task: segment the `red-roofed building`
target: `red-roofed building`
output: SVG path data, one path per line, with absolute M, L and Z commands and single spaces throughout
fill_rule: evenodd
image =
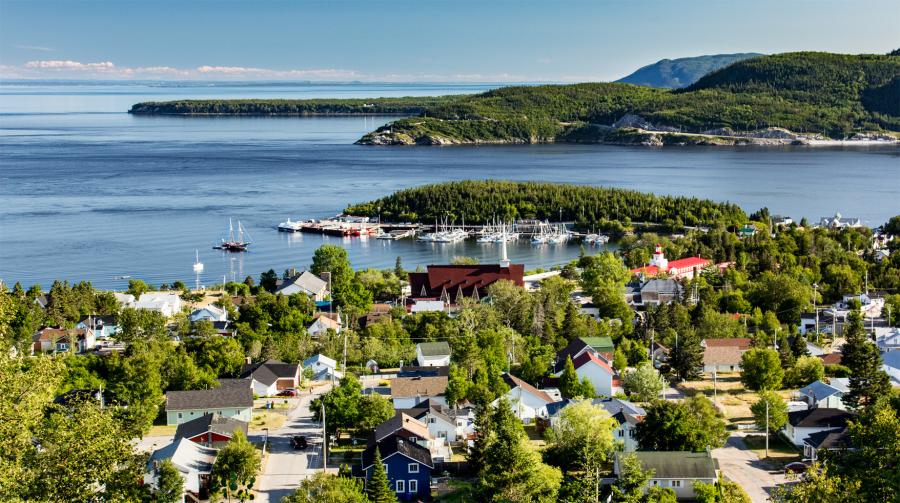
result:
M 509 264 L 505 266 L 498 264 L 477 264 L 475 265 L 429 265 L 426 272 L 417 272 L 409 273 L 409 278 L 412 301 L 440 300 L 449 305 L 458 303 L 464 297 L 479 299 L 487 295 L 487 287 L 500 280 L 508 280 L 519 286 L 524 287 L 524 264 Z
M 666 273 L 671 277 L 678 279 L 692 279 L 701 271 L 713 264 L 710 260 L 699 257 L 689 257 L 671 261 L 665 258 L 661 245 L 657 244 L 652 258 L 649 265 L 643 267 L 630 270 L 634 274 L 641 274 L 645 276 L 655 276 Z
M 573 361 L 573 365 L 580 380 L 587 379 L 592 385 L 597 396 L 614 396 L 614 377 L 615 373 L 609 363 L 590 350 L 578 355 Z

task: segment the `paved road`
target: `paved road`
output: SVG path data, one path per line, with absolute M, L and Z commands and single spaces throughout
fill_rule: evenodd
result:
M 321 424 L 313 421 L 309 405 L 312 399 L 330 389 L 330 385 L 317 388 L 313 396 L 302 396 L 300 405 L 293 409 L 288 419 L 281 428 L 270 433 L 269 441 L 270 451 L 262 474 L 257 477 L 257 493 L 255 501 L 278 503 L 283 497 L 292 494 L 301 481 L 322 468 L 321 448 L 322 448 Z M 290 445 L 290 438 L 295 435 L 304 435 L 311 445 L 304 451 L 293 450 Z M 252 439 L 262 441 L 264 435 L 256 435 Z
M 713 451 L 713 455 L 718 459 L 721 470 L 726 477 L 743 487 L 754 503 L 766 503 L 769 499 L 769 494 L 777 485 L 785 483 L 785 475 L 779 471 L 770 470 L 752 451 L 748 449 L 743 440 L 746 433 L 742 432 L 734 432 L 729 438 L 725 447 Z

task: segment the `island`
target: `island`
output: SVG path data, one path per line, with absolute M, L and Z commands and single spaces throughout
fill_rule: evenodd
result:
M 883 55 L 848 55 L 814 52 L 799 52 L 747 58 L 712 72 L 683 89 L 661 89 L 622 83 L 590 83 L 563 85 L 536 85 L 504 87 L 473 95 L 339 100 L 193 100 L 133 105 L 131 114 L 224 115 L 396 114 L 405 116 L 363 136 L 357 143 L 365 145 L 532 144 L 557 142 L 661 145 L 763 145 L 856 143 L 900 144 L 900 52 Z

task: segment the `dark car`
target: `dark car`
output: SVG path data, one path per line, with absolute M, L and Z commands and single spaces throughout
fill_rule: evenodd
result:
M 277 396 L 284 397 L 295 397 L 299 394 L 297 390 L 295 389 L 287 389 L 280 391 L 277 395 Z
M 801 474 L 806 472 L 809 467 L 806 463 L 800 462 L 793 462 L 785 465 L 785 473 L 792 473 Z
M 308 445 L 307 440 L 304 436 L 298 436 L 293 436 L 291 440 L 291 445 L 295 450 L 301 450 L 306 449 Z

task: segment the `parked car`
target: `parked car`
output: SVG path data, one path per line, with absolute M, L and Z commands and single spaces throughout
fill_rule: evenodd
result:
M 277 396 L 286 397 L 295 397 L 299 395 L 299 392 L 295 389 L 287 389 L 280 391 L 277 395 Z
M 785 473 L 791 473 L 802 474 L 806 472 L 809 467 L 806 463 L 800 462 L 793 462 L 785 465 Z
M 308 445 L 307 440 L 304 436 L 301 436 L 293 436 L 291 440 L 291 447 L 297 450 L 302 450 L 306 449 Z

